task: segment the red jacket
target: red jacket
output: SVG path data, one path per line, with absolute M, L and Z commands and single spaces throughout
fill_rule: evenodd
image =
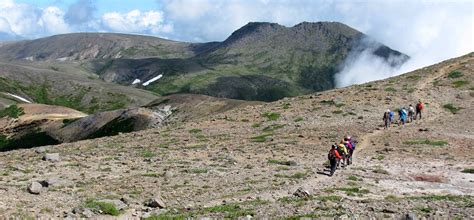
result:
M 338 150 L 336 149 L 331 149 L 329 153 L 331 154 L 332 152 L 337 159 L 342 159 L 342 158 L 338 152 Z

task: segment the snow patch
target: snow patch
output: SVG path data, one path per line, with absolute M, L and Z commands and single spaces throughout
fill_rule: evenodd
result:
M 132 82 L 132 85 L 134 85 L 142 82 L 141 81 L 140 79 L 136 79 Z
M 63 57 L 55 59 L 58 61 L 62 61 L 63 62 L 68 60 L 70 58 L 66 57 Z
M 161 74 L 149 80 L 142 84 L 144 86 L 148 86 L 149 84 L 154 82 L 159 79 L 163 77 L 163 74 Z
M 34 57 L 32 56 L 28 56 L 30 57 L 25 57 L 24 60 L 33 61 L 34 61 Z
M 32 103 L 32 102 L 24 98 L 14 94 L 9 93 L 5 93 L 8 95 L 18 99 L 24 102 L 28 103 Z

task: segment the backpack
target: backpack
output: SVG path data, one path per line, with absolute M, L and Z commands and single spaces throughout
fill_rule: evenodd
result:
M 350 141 L 350 142 L 352 146 L 352 150 L 355 151 L 356 147 L 356 143 L 352 141 Z
M 331 149 L 328 154 L 328 159 L 330 160 L 334 160 L 336 157 L 333 149 Z
M 420 110 L 419 111 L 423 109 L 424 105 L 423 107 L 423 103 L 418 103 L 416 107 L 418 109 L 416 110 Z

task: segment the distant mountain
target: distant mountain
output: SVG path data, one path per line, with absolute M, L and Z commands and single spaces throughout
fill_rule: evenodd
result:
M 301 23 L 293 27 L 287 27 L 274 23 L 252 22 L 237 30 L 223 42 L 197 43 L 178 42 L 154 37 L 121 34 L 87 33 L 67 34 L 29 41 L 21 41 L 0 46 L 0 60 L 11 62 L 26 62 L 32 65 L 46 62 L 63 65 L 70 65 L 95 75 L 105 81 L 150 90 L 160 95 L 167 95 L 177 93 L 194 93 L 226 98 L 250 100 L 271 101 L 289 96 L 293 96 L 335 88 L 334 76 L 340 69 L 346 58 L 352 53 L 356 54 L 368 50 L 380 57 L 393 66 L 399 66 L 410 57 L 372 40 L 364 34 L 344 24 L 333 22 Z M 150 80 L 150 85 L 143 86 L 143 83 Z

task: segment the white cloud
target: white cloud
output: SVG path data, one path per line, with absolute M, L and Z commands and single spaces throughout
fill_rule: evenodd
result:
M 42 14 L 39 20 L 39 25 L 44 28 L 45 32 L 51 34 L 57 34 L 70 32 L 69 26 L 66 24 L 63 18 L 65 13 L 58 8 L 56 7 L 48 7 L 42 11 Z
M 127 13 L 122 13 L 114 12 L 106 13 L 102 16 L 101 21 L 105 29 L 112 31 L 120 32 L 137 33 L 146 33 L 157 34 L 161 32 L 167 33 L 173 30 L 172 25 L 164 23 L 163 13 L 161 11 L 149 10 L 151 11 L 142 12 L 139 10 L 133 10 Z

